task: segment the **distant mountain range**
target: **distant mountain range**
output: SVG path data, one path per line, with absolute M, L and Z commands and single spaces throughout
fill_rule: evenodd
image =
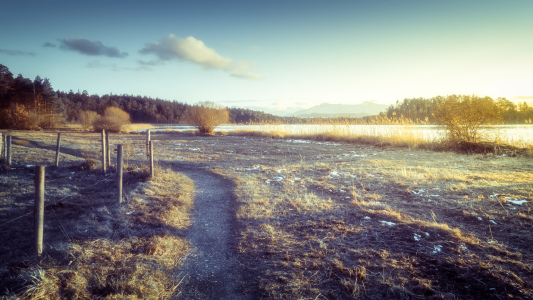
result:
M 310 118 L 319 117 L 350 117 L 357 118 L 361 117 L 377 115 L 382 112 L 386 111 L 389 105 L 375 103 L 373 102 L 364 102 L 364 103 L 352 105 L 346 104 L 331 104 L 325 103 L 306 109 L 297 111 L 290 114 L 290 116 L 305 118 L 310 117 Z

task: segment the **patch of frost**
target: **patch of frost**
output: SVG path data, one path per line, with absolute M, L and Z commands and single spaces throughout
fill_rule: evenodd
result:
M 414 236 L 414 240 L 416 241 L 420 241 L 421 237 L 421 235 L 415 233 Z
M 365 216 L 364 218 L 365 220 L 369 220 L 372 218 L 368 216 Z
M 394 226 L 397 224 L 393 222 L 383 221 L 379 221 L 383 224 L 385 224 L 389 226 Z
M 419 195 L 425 192 L 426 191 L 422 189 L 418 191 L 411 191 L 412 194 Z
M 435 246 L 434 247 L 433 254 L 439 253 L 442 252 L 442 247 L 441 245 L 437 245 Z
M 493 224 L 497 225 L 497 223 L 493 220 L 489 220 L 489 222 L 491 222 Z
M 517 205 L 521 205 L 528 202 L 527 200 L 523 199 L 511 199 L 507 197 L 505 197 L 506 201 L 510 203 L 509 205 L 512 204 Z
M 482 221 L 483 219 L 481 217 L 477 217 L 479 221 Z

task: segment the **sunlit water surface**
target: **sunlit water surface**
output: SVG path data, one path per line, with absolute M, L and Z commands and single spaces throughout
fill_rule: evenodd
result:
M 351 136 L 371 135 L 382 136 L 387 136 L 400 134 L 413 135 L 420 137 L 425 141 L 431 142 L 440 140 L 445 137 L 446 131 L 443 127 L 435 125 L 414 125 L 410 126 L 404 125 L 221 125 L 216 128 L 216 131 L 227 131 L 225 132 L 241 131 L 280 132 L 287 135 L 298 135 L 328 133 L 334 133 L 338 135 Z M 479 134 L 489 141 L 498 141 L 509 144 L 520 146 L 533 145 L 533 125 L 512 125 L 482 126 L 479 131 Z M 152 129 L 152 131 L 163 131 L 167 130 L 178 131 L 188 131 L 197 129 L 193 126 L 183 125 L 156 125 L 158 129 Z

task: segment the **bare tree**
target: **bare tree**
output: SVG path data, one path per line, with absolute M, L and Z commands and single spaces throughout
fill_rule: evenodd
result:
M 453 95 L 448 97 L 438 105 L 435 113 L 435 117 L 438 122 L 446 127 L 448 134 L 450 140 L 454 142 L 470 142 L 475 143 L 480 141 L 482 137 L 479 133 L 479 127 L 482 125 L 498 124 L 502 122 L 502 116 L 497 106 L 491 98 L 487 97 L 483 98 L 476 96 L 459 96 Z
M 187 109 L 184 114 L 184 120 L 190 124 L 197 127 L 201 134 L 213 134 L 214 130 L 218 125 L 226 123 L 229 121 L 229 113 L 227 108 L 220 107 L 212 102 L 203 102 L 198 105 L 192 106 Z

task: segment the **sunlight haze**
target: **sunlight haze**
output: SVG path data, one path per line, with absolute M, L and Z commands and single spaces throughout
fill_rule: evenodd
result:
M 306 108 L 323 103 L 357 104 L 367 101 L 389 104 L 409 98 L 456 94 L 472 94 L 523 101 L 533 101 L 533 17 L 533 2 L 529 1 L 189 1 L 94 1 L 88 2 L 54 1 L 10 1 L 2 4 L 0 15 L 5 27 L 0 32 L 0 63 L 8 67 L 15 76 L 50 78 L 54 90 L 86 90 L 91 94 L 132 94 L 190 103 L 209 100 L 222 105 L 281 111 Z

